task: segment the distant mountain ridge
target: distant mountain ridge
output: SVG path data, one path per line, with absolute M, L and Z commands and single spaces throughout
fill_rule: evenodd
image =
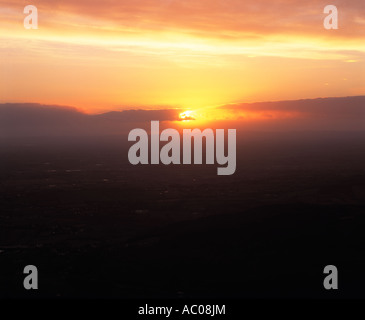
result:
M 0 107 L 0 137 L 56 135 L 58 136 L 124 134 L 132 128 L 139 127 L 148 127 L 150 121 L 154 120 L 165 121 L 179 121 L 179 114 L 183 109 L 145 110 L 141 109 L 135 110 L 113 111 L 95 115 L 86 114 L 72 107 L 52 105 L 46 105 L 31 103 L 2 103 Z M 355 96 L 353 97 L 327 98 L 309 99 L 285 101 L 228 104 L 218 108 L 222 109 L 248 111 L 294 111 L 305 116 L 301 118 L 285 120 L 270 120 L 265 122 L 255 121 L 243 124 L 238 120 L 229 123 L 243 130 L 287 130 L 328 130 L 339 131 L 344 130 L 365 131 L 365 96 Z

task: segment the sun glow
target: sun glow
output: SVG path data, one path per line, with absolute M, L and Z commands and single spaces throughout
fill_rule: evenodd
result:
M 182 121 L 189 121 L 196 120 L 196 116 L 194 112 L 192 111 L 186 111 L 184 112 L 179 114 L 179 119 Z

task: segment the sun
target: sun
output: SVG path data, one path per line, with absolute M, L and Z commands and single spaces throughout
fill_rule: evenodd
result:
M 196 120 L 195 117 L 194 112 L 192 111 L 186 111 L 184 112 L 179 114 L 179 120 L 182 121 L 187 121 Z

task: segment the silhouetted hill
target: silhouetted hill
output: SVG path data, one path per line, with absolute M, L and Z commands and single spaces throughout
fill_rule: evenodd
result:
M 137 126 L 142 122 L 146 123 L 152 120 L 169 121 L 178 120 L 179 110 L 136 110 L 114 111 L 96 115 L 90 115 L 82 112 L 73 107 L 49 105 L 45 105 L 30 103 L 7 103 L 5 104 L 0 104 L 0 136 L 7 137 L 38 136 L 53 136 L 102 135 L 117 134 L 124 133 Z
M 308 99 L 267 102 L 244 103 L 224 105 L 220 108 L 225 109 L 232 109 L 250 111 L 285 111 L 289 112 L 296 111 L 305 114 L 329 118 L 338 117 L 346 117 L 354 119 L 358 117 L 365 119 L 365 96 L 355 96 L 351 97 L 336 97 L 326 98 Z
M 79 111 L 75 108 L 63 106 L 45 105 L 30 103 L 6 103 L 0 105 L 0 136 L 4 138 L 28 136 L 71 136 L 84 135 L 91 136 L 117 134 L 124 134 L 137 127 L 148 127 L 151 120 L 168 121 L 176 121 L 181 110 L 175 109 L 153 110 L 136 110 L 114 111 L 96 115 L 90 115 Z M 246 112 L 266 113 L 264 119 L 248 120 L 242 119 L 230 120 L 226 123 L 231 127 L 241 130 L 274 131 L 296 130 L 301 131 L 319 130 L 332 131 L 363 131 L 365 127 L 365 95 L 356 97 L 328 98 L 286 101 L 232 104 L 223 106 L 220 109 L 235 110 Z M 269 112 L 287 112 L 291 114 L 289 118 L 271 117 Z M 222 124 L 217 121 L 217 126 Z

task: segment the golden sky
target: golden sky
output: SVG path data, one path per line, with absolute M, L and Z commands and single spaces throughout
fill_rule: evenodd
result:
M 209 108 L 230 103 L 340 96 L 365 95 L 365 1 L 259 0 L 132 0 L 85 1 L 66 0 L 0 1 L 0 102 L 32 102 L 74 106 L 89 113 L 136 108 L 154 109 L 159 108 L 172 108 L 193 109 Z M 339 11 L 339 30 L 325 30 L 323 26 L 324 7 L 329 4 L 335 4 Z M 37 30 L 26 30 L 23 25 L 24 14 L 22 9 L 29 4 L 37 6 L 39 18 Z

